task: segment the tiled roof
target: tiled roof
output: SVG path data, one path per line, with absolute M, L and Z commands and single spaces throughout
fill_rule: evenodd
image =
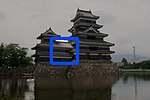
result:
M 38 37 L 37 38 L 37 39 L 41 39 L 42 37 L 46 37 L 57 36 L 61 36 L 57 34 L 50 28 L 43 33 L 40 33 L 42 34 Z
M 76 15 L 74 19 L 70 21 L 74 21 L 81 16 L 83 17 L 87 17 L 97 19 L 100 17 L 98 16 L 96 16 L 92 14 L 91 10 L 89 11 L 78 9 Z

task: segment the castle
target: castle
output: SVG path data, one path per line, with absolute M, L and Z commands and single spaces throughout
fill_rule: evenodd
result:
M 93 15 L 94 14 L 90 11 L 87 11 L 78 9 L 76 13 L 76 14 L 75 18 L 70 21 L 73 22 L 73 26 L 67 31 L 71 32 L 73 37 L 78 37 L 80 40 L 80 46 L 79 44 L 80 52 L 80 62 L 88 61 L 86 62 L 93 61 L 97 62 L 104 61 L 111 61 L 111 54 L 115 52 L 113 51 L 112 50 L 111 52 L 110 47 L 115 45 L 113 44 L 105 41 L 104 38 L 108 36 L 108 34 L 102 33 L 98 30 L 104 26 L 102 25 L 100 25 L 95 22 L 99 19 L 99 16 Z M 61 36 L 57 34 L 50 28 L 45 32 L 40 34 L 42 35 L 36 38 L 42 40 L 40 41 L 42 42 L 31 49 L 36 51 L 34 55 L 31 56 L 34 57 L 35 57 L 35 63 L 37 64 L 44 63 L 48 63 L 49 61 L 49 41 L 50 37 L 55 37 L 55 36 L 59 37 Z M 75 59 L 75 47 L 76 43 L 73 41 L 64 42 L 62 41 L 54 41 L 53 50 L 54 52 L 53 57 L 54 61 L 74 61 Z

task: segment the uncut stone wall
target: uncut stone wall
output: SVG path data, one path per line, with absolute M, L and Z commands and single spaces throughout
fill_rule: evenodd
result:
M 63 66 L 50 66 L 42 64 L 37 65 L 37 67 L 35 71 L 34 70 L 34 75 L 37 76 L 61 76 L 59 75 L 64 76 L 98 76 L 113 75 L 117 76 L 121 75 L 122 72 L 119 69 L 116 64 L 111 62 L 107 63 L 103 62 L 90 62 L 84 63 L 86 62 L 82 63 L 81 63 L 77 66 L 67 66 L 69 67 Z

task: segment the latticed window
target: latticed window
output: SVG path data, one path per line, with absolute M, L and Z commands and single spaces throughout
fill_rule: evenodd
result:
M 89 47 L 89 50 L 93 50 L 94 51 L 98 50 L 98 47 Z
M 111 50 L 108 48 L 99 48 L 99 50 Z
M 87 36 L 87 38 L 91 40 L 95 40 L 97 38 L 94 36 Z

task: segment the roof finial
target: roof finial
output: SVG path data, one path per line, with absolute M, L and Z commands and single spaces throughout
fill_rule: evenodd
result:
M 78 11 L 80 10 L 78 6 L 77 12 Z
M 49 30 L 51 30 L 51 27 L 49 27 Z

